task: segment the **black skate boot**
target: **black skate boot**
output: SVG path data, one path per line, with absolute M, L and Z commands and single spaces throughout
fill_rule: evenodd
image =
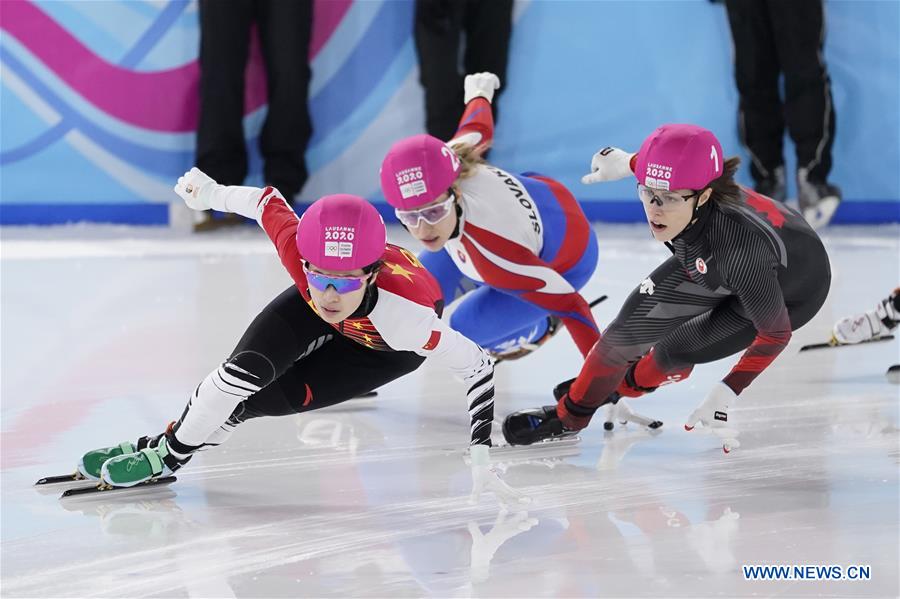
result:
M 505 440 L 511 445 L 530 445 L 537 442 L 560 439 L 574 436 L 577 432 L 565 428 L 556 413 L 556 406 L 545 406 L 543 407 L 524 410 L 508 415 L 504 421 L 502 429 Z
M 511 445 L 529 445 L 539 442 L 562 439 L 574 436 L 578 432 L 565 428 L 556 412 L 556 405 L 523 410 L 509 414 L 505 419 L 502 428 L 505 440 Z M 575 379 L 573 378 L 557 385 L 553 391 L 554 397 L 557 401 L 567 393 Z

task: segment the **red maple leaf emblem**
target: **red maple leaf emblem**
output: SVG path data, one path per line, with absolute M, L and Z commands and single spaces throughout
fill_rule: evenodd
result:
M 784 215 L 775 204 L 775 200 L 753 193 L 747 193 L 747 203 L 758 212 L 764 215 L 766 219 L 776 228 L 781 228 L 784 223 L 785 219 Z

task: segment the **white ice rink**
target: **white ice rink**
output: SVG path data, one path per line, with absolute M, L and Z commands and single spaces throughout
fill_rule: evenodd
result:
M 900 362 L 897 341 L 798 354 L 800 345 L 824 340 L 837 317 L 870 308 L 900 282 L 900 228 L 833 228 L 824 234 L 835 272 L 831 295 L 816 319 L 795 334 L 789 348 L 740 398 L 737 414 L 743 447 L 727 456 L 710 436 L 683 430 L 683 421 L 735 359 L 698 367 L 691 378 L 631 403 L 637 410 L 666 422 L 658 436 L 627 428 L 604 434 L 599 417 L 577 446 L 564 450 L 517 449 L 494 461 L 509 483 L 534 498 L 527 513 L 501 513 L 493 495 L 469 506 L 470 474 L 462 455 L 469 433 L 462 384 L 429 365 L 381 390 L 378 396 L 299 416 L 249 421 L 222 448 L 197 455 L 171 486 L 60 502 L 58 488 L 42 492 L 31 485 L 40 476 L 70 472 L 83 451 L 156 432 L 178 416 L 197 383 L 228 355 L 252 317 L 290 282 L 263 235 L 253 227 L 196 236 L 166 230 L 75 226 L 62 229 L 2 229 L 2 597 L 490 597 L 757 596 L 898 597 L 899 591 L 898 391 L 884 376 L 889 365 Z M 598 226 L 601 265 L 584 293 L 590 299 L 604 292 L 611 298 L 594 310 L 601 324 L 608 323 L 629 291 L 669 254 L 640 226 Z M 513 410 L 550 403 L 552 386 L 577 374 L 581 359 L 565 332 L 524 360 L 497 367 L 497 419 Z M 869 565 L 870 580 L 744 580 L 742 565 Z

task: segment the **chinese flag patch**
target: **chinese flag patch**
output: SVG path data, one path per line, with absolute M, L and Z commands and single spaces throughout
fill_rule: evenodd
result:
M 431 350 L 435 349 L 440 341 L 441 337 L 441 332 L 437 330 L 433 330 L 426 344 L 421 348 L 424 350 Z

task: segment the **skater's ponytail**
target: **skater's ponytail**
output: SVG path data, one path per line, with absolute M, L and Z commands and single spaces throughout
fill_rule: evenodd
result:
M 736 206 L 742 204 L 744 201 L 743 195 L 738 185 L 734 179 L 734 176 L 740 164 L 740 158 L 736 156 L 727 158 L 724 162 L 722 174 L 718 177 L 710 182 L 706 187 L 712 190 L 710 197 L 711 201 L 719 205 L 726 206 Z M 698 193 L 704 191 L 697 189 Z
M 483 155 L 487 150 L 485 144 L 474 145 L 466 143 L 455 143 L 450 147 L 460 159 L 461 167 L 458 180 L 469 178 L 475 174 L 478 166 L 485 163 Z

